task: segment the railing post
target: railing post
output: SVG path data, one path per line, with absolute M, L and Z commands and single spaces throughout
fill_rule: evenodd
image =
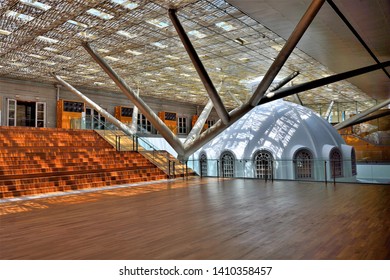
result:
M 170 180 L 171 178 L 171 168 L 170 161 L 168 158 L 168 176 Z
M 188 180 L 188 162 L 186 159 L 185 163 L 186 169 L 186 177 Z
M 219 160 L 217 160 L 217 178 L 221 177 L 220 176 L 220 175 L 219 172 L 220 174 L 219 165 Z
M 333 163 L 333 183 L 336 184 L 336 179 L 335 181 L 336 176 L 335 171 L 335 161 L 333 160 L 332 159 Z
M 175 163 L 176 162 L 172 161 L 173 167 L 173 178 L 175 178 Z
M 200 174 L 201 179 L 203 176 L 203 167 L 202 169 L 203 165 L 203 160 L 202 158 L 199 162 L 199 170 L 200 172 L 199 171 Z
M 325 181 L 326 186 L 327 184 L 327 168 L 326 164 L 327 166 L 327 162 L 325 159 L 324 164 L 325 164 L 324 167 Z

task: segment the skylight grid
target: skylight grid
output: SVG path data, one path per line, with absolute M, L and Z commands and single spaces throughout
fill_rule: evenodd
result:
M 97 17 L 104 20 L 109 20 L 113 18 L 114 18 L 114 16 L 110 14 L 104 12 L 94 8 L 87 10 L 88 15 L 89 14 Z
M 28 22 L 33 20 L 34 18 L 35 17 L 24 14 L 20 13 L 10 10 L 5 13 L 8 17 L 10 17 L 20 20 L 24 22 Z
M 246 98 L 246 88 L 238 81 L 265 74 L 284 42 L 273 33 L 222 0 L 203 0 L 199 1 L 187 0 L 137 1 L 107 0 L 91 8 L 86 1 L 78 1 L 71 5 L 65 1 L 51 1 L 50 14 L 55 10 L 61 11 L 66 22 L 58 27 L 38 34 L 43 34 L 44 39 L 37 39 L 36 35 L 24 46 L 18 59 L 9 64 L 9 57 L 3 57 L 1 73 L 12 73 L 11 77 L 29 79 L 25 72 L 18 72 L 17 63 L 24 63 L 26 69 L 35 69 L 40 81 L 50 82 L 51 78 L 47 76 L 47 68 L 56 64 L 62 67 L 61 73 L 66 73 L 71 83 L 91 87 L 92 81 L 105 83 L 98 88 L 119 91 L 110 81 L 105 82 L 105 76 L 78 65 L 94 63 L 81 46 L 80 42 L 89 41 L 94 49 L 125 76 L 130 76 L 140 80 L 146 77 L 142 73 L 153 73 L 153 78 L 158 82 L 151 85 L 142 85 L 141 91 L 145 91 L 147 95 L 168 98 L 172 93 L 172 87 L 166 88 L 167 83 L 174 85 L 176 100 L 187 102 L 192 99 L 202 104 L 207 99 L 195 100 L 194 92 L 204 93 L 204 89 L 184 48 L 168 17 L 167 10 L 173 4 L 178 7 L 178 16 L 202 61 L 216 84 L 223 78 L 227 81 L 230 91 Z M 18 36 L 15 25 L 20 26 L 28 20 L 32 22 L 27 25 L 40 30 L 40 20 L 32 21 L 32 16 L 42 15 L 46 17 L 44 10 L 36 7 L 35 13 L 26 13 L 34 9 L 24 7 L 24 3 L 8 8 L 15 12 L 6 14 L 8 24 L 2 25 L 0 31 L 0 47 L 11 54 L 13 46 L 7 36 Z M 326 68 L 322 69 L 319 63 L 313 64 L 311 57 L 296 49 L 280 73 L 285 76 L 294 70 L 306 69 L 306 73 L 301 73 L 301 81 L 307 81 L 330 73 Z M 236 104 L 222 91 L 224 101 L 229 109 Z M 77 69 L 83 69 L 83 75 L 68 74 Z M 85 13 L 74 13 L 80 6 Z M 28 38 L 19 37 L 18 42 Z M 40 67 L 33 68 L 33 62 Z M 13 71 L 8 71 L 12 64 Z M 316 71 L 317 66 L 322 72 Z M 336 91 L 339 87 L 332 87 Z M 101 80 L 95 79 L 101 76 Z M 317 91 L 320 95 L 322 90 Z
M 40 9 L 41 10 L 46 11 L 50 9 L 51 7 L 51 6 L 40 2 L 35 0 L 20 0 L 21 3 L 26 5 L 29 6 Z

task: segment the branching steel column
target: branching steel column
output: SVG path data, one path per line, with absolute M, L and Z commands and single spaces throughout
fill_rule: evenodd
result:
M 294 97 L 296 100 L 296 102 L 302 106 L 304 106 L 304 105 L 298 94 L 295 94 Z
M 183 145 L 179 139 L 163 122 L 151 109 L 142 99 L 138 97 L 135 93 L 119 75 L 90 47 L 88 43 L 84 43 L 83 45 L 86 50 L 91 56 L 100 66 L 116 84 L 121 90 L 133 103 L 152 124 L 160 133 L 165 140 L 169 143 L 176 152 L 180 155 L 184 154 L 184 149 Z
M 268 90 L 272 92 L 275 91 L 279 89 L 285 85 L 299 75 L 300 73 L 299 71 L 295 71 L 280 81 L 274 86 Z
M 176 14 L 176 10 L 172 9 L 169 9 L 169 16 L 183 44 L 203 84 L 209 96 L 213 103 L 217 113 L 221 120 L 226 124 L 229 122 L 229 115 L 220 97 L 211 80 L 196 51 L 187 35 Z
M 70 91 L 75 94 L 77 95 L 100 114 L 106 118 L 106 120 L 113 124 L 120 129 L 129 135 L 133 135 L 131 129 L 124 124 L 109 113 L 97 104 L 75 88 L 60 77 L 53 73 L 50 74 L 60 83 Z
M 311 4 L 292 33 L 273 63 L 267 72 L 249 101 L 252 106 L 258 105 L 260 101 L 271 84 L 295 47 L 318 12 L 326 0 L 313 0 Z
M 334 100 L 332 100 L 331 103 L 330 103 L 325 115 L 325 118 L 328 122 L 333 108 L 334 102 Z
M 232 93 L 228 90 L 227 92 L 231 97 L 238 105 L 239 106 L 243 105 L 243 102 L 240 100 Z
M 138 107 L 134 105 L 133 108 L 132 118 L 131 129 L 135 135 L 137 133 L 138 117 Z M 139 89 L 138 87 L 136 94 L 137 97 L 139 97 Z
M 194 125 L 192 129 L 188 135 L 184 143 L 184 145 L 190 141 L 194 139 L 199 136 L 209 115 L 213 108 L 213 103 L 210 98 L 208 102 L 206 105 L 203 110 L 198 119 Z
M 184 147 L 185 149 L 185 153 L 184 158 L 187 158 L 204 145 L 237 121 L 238 120 L 252 109 L 254 108 L 248 104 L 244 104 L 242 107 L 237 108 L 230 112 L 230 122 L 227 124 L 225 124 L 220 120 L 210 128 L 204 132 L 197 138 L 193 140 L 186 143 Z
M 282 87 L 299 75 L 301 73 L 298 71 L 294 71 L 293 73 L 283 79 L 278 83 L 274 86 L 270 88 L 266 94 L 267 97 L 271 97 L 274 96 L 275 93 L 274 92 Z
M 264 104 L 287 96 L 318 87 L 335 82 L 372 71 L 380 69 L 382 67 L 386 67 L 390 65 L 390 61 L 388 62 L 382 63 L 379 65 L 377 64 L 343 73 L 324 78 L 310 82 L 295 86 L 285 89 L 281 89 L 275 92 L 276 93 L 273 97 L 269 98 L 263 98 L 260 102 L 260 104 Z M 201 134 L 198 138 L 188 142 L 185 146 L 185 156 L 190 156 L 194 152 L 200 148 L 209 141 L 211 140 L 247 113 L 254 108 L 248 103 L 230 112 L 231 118 L 229 124 L 226 125 L 219 121 L 211 128 Z
M 340 129 L 353 125 L 359 121 L 362 118 L 376 111 L 389 104 L 390 104 L 390 98 L 386 100 L 364 111 L 334 126 L 334 128 L 339 129 Z
M 275 91 L 272 97 L 265 96 L 259 103 L 262 104 L 298 93 L 319 87 L 346 79 L 380 69 L 384 67 L 390 66 L 390 61 L 381 63 L 368 66 L 345 72 L 337 74 L 316 80 L 305 83 L 282 89 Z

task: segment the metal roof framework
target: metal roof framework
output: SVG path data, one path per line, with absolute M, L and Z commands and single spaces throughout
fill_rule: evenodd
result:
M 200 0 L 130 1 L 120 0 L 92 1 L 70 0 L 66 1 L 0 0 L 0 77 L 16 79 L 38 81 L 44 83 L 56 83 L 49 73 L 54 72 L 77 87 L 120 93 L 117 87 L 97 65 L 84 49 L 81 44 L 87 41 L 115 70 L 130 85 L 140 88 L 140 97 L 148 96 L 164 100 L 175 100 L 204 106 L 208 100 L 208 95 L 168 15 L 168 10 L 173 8 L 177 10 L 177 15 L 206 69 L 213 83 L 218 84 L 223 80 L 223 86 L 219 93 L 223 103 L 229 109 L 236 108 L 236 98 L 245 104 L 250 98 L 252 93 L 273 62 L 285 43 L 283 39 L 224 0 Z M 354 112 L 357 106 L 350 101 L 359 102 L 361 108 L 369 108 L 377 102 L 349 82 L 341 81 L 307 91 L 300 95 L 304 104 L 328 104 L 332 101 L 351 103 L 344 110 Z M 334 74 L 325 67 L 298 49 L 294 49 L 274 81 L 276 82 L 298 70 L 301 74 L 293 80 L 294 84 L 304 83 Z

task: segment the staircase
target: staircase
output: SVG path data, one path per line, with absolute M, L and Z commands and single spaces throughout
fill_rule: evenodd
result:
M 193 176 L 198 175 L 194 171 L 181 162 L 166 151 L 149 151 L 143 150 L 145 151 L 140 151 L 141 154 L 171 178 L 182 177 Z
M 124 132 L 120 131 L 104 130 L 95 130 L 100 135 L 109 143 L 118 150 L 123 151 L 132 151 L 136 150 L 140 153 L 151 162 L 171 178 L 191 176 L 195 176 L 196 174 L 194 171 L 181 162 L 176 158 L 166 151 L 158 150 L 150 144 L 141 138 L 138 138 L 137 143 L 134 142 L 132 136 L 127 136 Z
M 118 152 L 94 131 L 90 130 L 71 130 L 44 128 L 0 127 L 0 198 L 6 198 L 62 191 L 76 190 L 122 184 L 166 179 L 167 175 L 139 153 L 134 151 Z

